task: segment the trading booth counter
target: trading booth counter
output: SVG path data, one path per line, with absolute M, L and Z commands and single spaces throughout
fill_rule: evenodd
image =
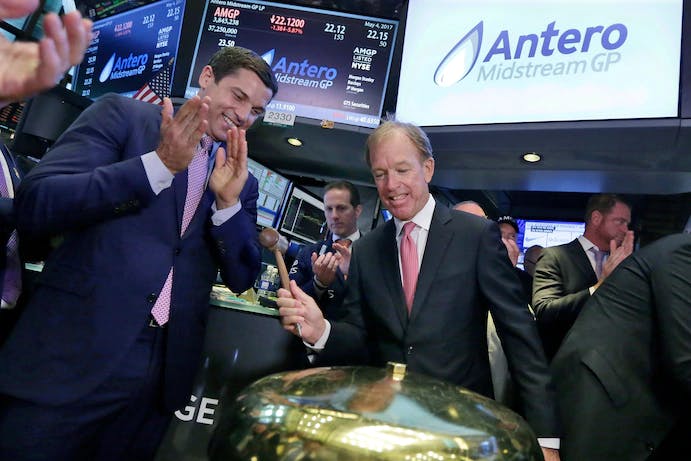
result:
M 176 412 L 156 457 L 156 461 L 205 461 L 208 442 L 217 423 L 217 416 L 225 405 L 230 405 L 239 391 L 256 380 L 269 374 L 302 368 L 306 365 L 306 356 L 304 347 L 298 338 L 287 332 L 281 326 L 277 310 L 258 305 L 236 297 L 226 288 L 214 287 L 211 295 L 209 316 L 203 354 L 189 403 L 184 409 Z

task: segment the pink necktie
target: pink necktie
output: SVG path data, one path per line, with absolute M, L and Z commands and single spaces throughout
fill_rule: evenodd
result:
M 209 152 L 213 143 L 212 137 L 205 135 L 201 139 L 200 143 L 196 150 L 193 158 L 188 167 L 188 182 L 180 235 L 183 235 L 193 217 L 202 197 L 207 176 Z M 173 276 L 173 267 L 171 267 L 168 276 L 151 312 L 158 325 L 163 325 L 168 322 L 171 300 L 171 296 Z
M 403 225 L 403 234 L 400 245 L 401 267 L 402 271 L 403 285 L 407 307 L 409 314 L 412 308 L 413 301 L 418 277 L 419 268 L 416 244 L 411 235 L 416 226 L 414 222 L 409 222 Z

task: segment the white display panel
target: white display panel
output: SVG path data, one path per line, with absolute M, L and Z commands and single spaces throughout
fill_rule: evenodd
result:
M 407 14 L 396 112 L 399 119 L 425 126 L 521 122 L 676 117 L 678 112 L 682 8 L 682 0 L 541 0 L 410 0 Z

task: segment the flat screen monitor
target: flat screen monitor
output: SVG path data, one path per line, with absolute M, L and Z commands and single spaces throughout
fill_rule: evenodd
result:
M 517 219 L 519 230 L 517 237 L 517 243 L 522 252 L 526 249 L 534 245 L 540 245 L 545 248 L 570 242 L 583 234 L 585 230 L 585 222 L 579 222 L 542 220 L 531 220 Z
M 517 236 L 517 242 L 520 252 L 518 263 L 518 267 L 523 268 L 523 260 L 526 250 L 532 246 L 539 245 L 544 248 L 568 243 L 582 235 L 585 231 L 585 222 L 579 222 L 548 220 L 534 220 L 516 219 L 519 229 Z
M 303 117 L 365 127 L 376 127 L 379 123 L 397 29 L 397 21 L 291 5 L 257 1 L 212 0 L 207 3 L 201 23 L 185 97 L 189 98 L 197 94 L 199 74 L 213 53 L 224 46 L 240 46 L 254 50 L 269 63 L 279 84 L 278 93 L 269 106 L 267 115 L 277 114 Z
M 580 1 L 504 0 L 408 0 L 396 111 L 398 118 L 424 126 L 675 117 L 678 113 L 682 17 L 682 0 L 642 0 L 625 3 L 619 0 Z
M 176 57 L 178 47 L 185 4 L 185 0 L 163 0 L 95 21 L 93 27 L 93 38 L 76 73 L 73 88 L 76 93 L 94 99 L 110 92 L 131 96 L 138 90 L 151 81 L 156 74 Z M 171 75 L 176 64 L 173 60 Z
M 258 180 L 259 196 L 257 203 L 257 225 L 263 227 L 275 227 L 278 223 L 280 216 L 285 204 L 291 184 L 290 180 L 274 171 L 251 159 L 248 159 L 248 168 L 250 173 Z
M 32 98 L 25 105 L 13 138 L 12 149 L 14 153 L 38 158 L 42 157 L 59 137 L 93 101 L 88 98 L 80 96 L 61 86 L 57 86 Z
M 293 187 L 284 212 L 279 231 L 283 234 L 306 243 L 313 243 L 323 239 L 325 234 L 325 224 L 324 207 L 323 202 L 305 191 L 297 187 Z

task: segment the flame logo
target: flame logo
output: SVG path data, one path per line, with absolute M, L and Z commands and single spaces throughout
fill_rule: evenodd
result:
M 114 52 L 113 54 L 104 67 L 99 76 L 99 81 L 102 83 L 106 81 L 109 77 L 111 73 L 115 61 L 115 57 L 116 55 Z
M 455 45 L 438 66 L 434 76 L 434 82 L 441 87 L 448 87 L 460 81 L 473 69 L 478 57 L 482 39 L 483 27 L 483 22 L 481 21 L 472 29 Z
M 275 49 L 271 49 L 273 50 L 268 51 L 261 55 L 261 58 L 270 66 L 271 66 L 275 53 Z

